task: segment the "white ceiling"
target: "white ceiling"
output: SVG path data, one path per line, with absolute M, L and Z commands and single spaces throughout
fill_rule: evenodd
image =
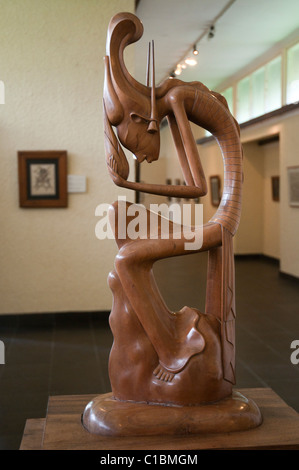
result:
M 199 80 L 211 89 L 216 89 L 221 84 L 269 51 L 277 49 L 289 38 L 299 37 L 299 0 L 139 0 L 136 13 L 144 25 L 144 35 L 136 44 L 136 61 L 135 78 L 145 84 L 145 74 L 148 43 L 153 38 L 155 42 L 156 78 L 157 84 L 166 77 L 187 54 L 199 37 L 203 36 L 198 45 L 199 53 L 197 57 L 198 65 L 184 70 L 178 78 L 186 81 Z M 211 39 L 206 38 L 209 28 L 215 23 L 215 36 Z

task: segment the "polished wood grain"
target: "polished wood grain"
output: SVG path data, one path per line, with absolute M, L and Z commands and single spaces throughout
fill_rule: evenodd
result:
M 273 390 L 266 388 L 250 389 L 240 389 L 239 392 L 255 402 L 263 414 L 263 423 L 258 427 L 245 431 L 217 433 L 185 434 L 172 435 L 124 437 L 111 437 L 92 434 L 86 431 L 81 424 L 81 413 L 85 403 L 93 399 L 93 395 L 65 396 L 53 396 L 49 398 L 48 412 L 46 417 L 42 449 L 47 450 L 156 450 L 180 450 L 223 449 L 227 450 L 232 449 L 236 450 L 241 449 L 250 450 L 273 449 L 279 450 L 286 449 L 294 449 L 299 450 L 299 417 L 297 412 L 286 404 Z M 24 450 L 28 448 L 32 449 L 31 445 L 26 442 L 28 436 L 24 435 L 22 445 Z M 40 434 L 38 439 L 40 443 Z
M 91 433 L 115 436 L 149 436 L 156 435 L 158 430 L 161 435 L 194 434 L 229 432 L 247 430 L 255 427 L 261 423 L 261 414 L 254 401 L 246 398 L 239 392 L 234 392 L 232 396 L 215 403 L 196 406 L 166 406 L 115 400 L 112 395 L 99 396 L 89 403 L 89 411 L 85 410 L 85 423 Z M 100 422 L 103 427 L 98 427 Z
M 46 418 L 42 418 L 38 419 L 27 419 L 21 443 L 20 450 L 41 450 L 42 448 L 43 435 L 45 426 Z
M 109 372 L 113 397 L 116 401 L 142 402 L 161 405 L 197 406 L 230 400 L 232 416 L 234 412 L 232 393 L 235 382 L 235 303 L 233 239 L 240 222 L 243 177 L 242 160 L 243 156 L 238 124 L 230 112 L 225 98 L 199 82 L 186 83 L 176 79 L 167 79 L 157 87 L 155 82 L 154 42 L 149 43 L 146 85 L 139 83 L 129 74 L 124 61 L 124 48 L 142 38 L 143 26 L 139 19 L 131 13 L 119 13 L 112 18 L 108 27 L 106 48 L 103 102 L 105 146 L 105 156 L 109 175 L 116 185 L 127 189 L 170 197 L 191 199 L 206 196 L 208 188 L 197 146 L 190 126 L 190 122 L 209 130 L 216 139 L 222 152 L 224 169 L 223 191 L 219 206 L 208 223 L 203 226 L 203 243 L 192 252 L 209 252 L 205 311 L 201 312 L 194 306 L 185 306 L 176 312 L 170 311 L 157 287 L 153 272 L 154 263 L 161 259 L 192 254 L 185 244 L 189 241 L 182 224 L 170 224 L 170 236 L 163 238 L 162 217 L 157 215 L 157 237 L 151 237 L 150 225 L 135 239 L 120 236 L 118 226 L 127 229 L 132 219 L 131 213 L 139 209 L 136 205 L 119 200 L 111 205 L 109 214 L 119 251 L 116 257 L 113 271 L 109 274 L 108 283 L 113 295 L 113 303 L 110 320 L 114 341 L 109 360 Z M 160 154 L 160 123 L 167 118 L 184 179 L 184 184 L 166 185 L 129 181 L 129 164 L 122 146 L 133 153 L 139 164 L 146 162 L 154 164 Z M 95 401 L 86 407 L 83 417 L 83 425 L 91 432 L 111 432 L 101 424 L 104 416 L 97 413 L 100 403 Z M 259 412 L 247 427 L 260 425 L 261 419 Z M 144 216 L 150 223 L 152 212 L 145 209 Z M 231 418 L 227 412 L 226 423 L 229 430 Z M 156 434 L 163 432 L 161 426 L 156 425 Z M 190 225 L 189 231 L 199 230 Z M 152 410 L 149 406 L 149 420 Z

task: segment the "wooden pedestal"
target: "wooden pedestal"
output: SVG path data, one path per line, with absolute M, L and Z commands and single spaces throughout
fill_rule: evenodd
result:
M 243 389 L 238 391 L 255 401 L 263 416 L 263 423 L 258 427 L 247 431 L 211 434 L 195 434 L 170 436 L 164 435 L 157 436 L 123 437 L 105 437 L 91 434 L 83 428 L 81 421 L 82 414 L 86 405 L 95 397 L 91 395 L 65 396 L 53 396 L 49 398 L 47 417 L 43 419 L 27 419 L 20 450 L 136 450 L 199 450 L 203 449 L 210 450 L 217 449 L 232 450 L 290 449 L 299 450 L 299 414 L 291 408 L 277 395 L 271 389 L 265 388 L 258 389 Z

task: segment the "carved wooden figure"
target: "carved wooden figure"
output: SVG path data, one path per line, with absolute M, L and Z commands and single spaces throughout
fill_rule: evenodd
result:
M 241 396 L 233 388 L 235 381 L 235 304 L 233 238 L 237 230 L 240 218 L 243 173 L 242 168 L 242 150 L 237 123 L 231 114 L 224 98 L 198 82 L 186 83 L 176 79 L 168 79 L 159 86 L 155 87 L 154 44 L 150 46 L 146 86 L 138 82 L 127 72 L 122 53 L 126 46 L 137 41 L 143 34 L 143 25 L 134 14 L 120 13 L 112 18 L 108 30 L 105 63 L 104 114 L 106 161 L 110 175 L 116 185 L 138 191 L 178 198 L 198 198 L 207 194 L 207 185 L 197 148 L 190 126 L 190 121 L 210 131 L 216 139 L 222 152 L 224 167 L 224 187 L 220 204 L 211 220 L 203 226 L 203 244 L 197 251 L 208 251 L 208 264 L 205 313 L 186 306 L 177 312 L 170 311 L 161 296 L 153 275 L 153 263 L 163 258 L 191 254 L 195 251 L 186 250 L 185 243 L 189 241 L 182 226 L 180 239 L 171 234 L 166 240 L 161 233 L 161 218 L 159 218 L 159 237 L 153 240 L 148 232 L 135 239 L 120 237 L 117 229 L 119 222 L 127 226 L 131 220 L 125 209 L 132 204 L 120 201 L 111 205 L 110 217 L 115 221 L 115 238 L 119 249 L 114 268 L 107 279 L 113 294 L 113 305 L 110 317 L 110 324 L 114 339 L 109 361 L 109 370 L 112 392 L 109 396 L 99 396 L 86 406 L 83 415 L 83 425 L 92 433 L 115 435 L 233 431 L 255 427 L 261 423 L 261 415 L 255 403 Z M 184 185 L 160 185 L 128 181 L 129 165 L 120 144 L 131 151 L 139 162 L 158 160 L 160 141 L 159 125 L 166 116 L 170 127 L 185 181 Z M 150 220 L 150 211 L 146 211 L 146 218 Z M 177 225 L 171 224 L 174 231 L 178 229 Z

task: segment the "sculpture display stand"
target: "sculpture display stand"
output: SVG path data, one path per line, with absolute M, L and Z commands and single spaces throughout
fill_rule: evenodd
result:
M 168 451 L 182 452 L 186 455 L 189 451 L 206 450 L 299 450 L 299 420 L 298 413 L 284 402 L 273 390 L 266 388 L 240 389 L 242 395 L 248 397 L 256 403 L 260 409 L 263 416 L 263 424 L 252 429 L 236 432 L 198 433 L 186 433 L 175 435 L 166 434 L 142 436 L 125 436 L 121 437 L 105 435 L 93 434 L 84 429 L 81 422 L 82 412 L 86 403 L 93 399 L 93 395 L 75 395 L 49 396 L 47 412 L 44 418 L 27 419 L 20 447 L 20 450 L 96 450 L 101 451 L 101 455 L 107 453 L 114 455 L 124 455 L 129 451 L 142 451 L 147 455 L 154 455 Z M 99 464 L 99 456 L 97 452 L 95 464 Z M 132 420 L 132 415 L 128 414 L 127 421 Z M 85 463 L 89 456 L 84 455 Z M 202 463 L 202 454 L 198 455 Z M 159 407 L 167 411 L 167 407 Z M 169 423 L 173 423 L 169 417 Z M 153 420 L 151 426 L 155 426 Z
M 120 201 L 111 205 L 110 215 L 118 249 L 114 269 L 107 280 L 114 296 L 110 324 L 114 339 L 109 360 L 109 370 L 112 392 L 109 396 L 99 396 L 88 403 L 83 413 L 82 424 L 90 433 L 115 436 L 240 431 L 256 427 L 262 423 L 261 413 L 254 401 L 233 390 L 235 382 L 235 299 L 233 238 L 239 225 L 243 176 L 239 126 L 231 114 L 224 98 L 198 82 L 185 83 L 176 79 L 168 79 L 159 86 L 155 87 L 154 44 L 149 47 L 146 85 L 137 82 L 128 72 L 124 63 L 123 53 L 126 46 L 142 37 L 143 27 L 136 15 L 121 12 L 112 18 L 108 30 L 105 62 L 104 117 L 106 160 L 110 176 L 116 185 L 127 189 L 176 198 L 198 198 L 207 194 L 207 184 L 190 125 L 190 121 L 210 131 L 216 139 L 222 152 L 224 167 L 224 186 L 221 202 L 214 216 L 203 227 L 203 244 L 195 252 L 208 251 L 208 264 L 205 312 L 186 306 L 177 312 L 170 311 L 162 298 L 153 275 L 153 263 L 165 258 L 193 254 L 185 247 L 189 240 L 184 227 L 170 222 L 170 234 L 167 239 L 162 236 L 162 218 L 158 217 L 157 238 L 152 238 L 148 229 L 134 239 L 119 233 L 119 227 L 128 228 L 132 204 Z M 140 163 L 145 160 L 152 163 L 159 158 L 160 142 L 159 125 L 165 117 L 168 121 L 185 181 L 184 185 L 161 185 L 128 181 L 129 166 L 121 145 L 131 151 Z M 146 209 L 146 218 L 150 223 L 151 213 Z M 198 229 L 190 226 L 190 232 Z

